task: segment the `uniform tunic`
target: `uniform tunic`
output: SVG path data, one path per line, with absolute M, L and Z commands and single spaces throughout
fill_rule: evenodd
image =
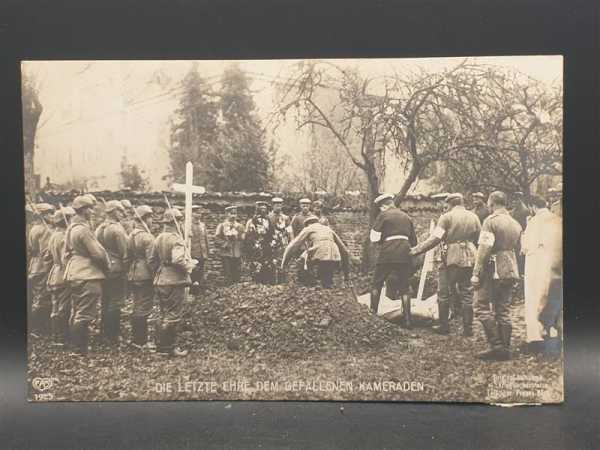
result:
M 476 214 L 479 219 L 480 223 L 484 223 L 483 222 L 490 214 L 490 212 L 486 205 L 482 204 L 476 207 L 471 211 Z
M 204 269 L 205 263 L 209 256 L 209 250 L 208 233 L 205 224 L 200 221 L 192 221 L 192 226 L 190 240 L 191 238 L 191 256 L 199 262 L 195 267 L 190 275 L 192 282 L 203 283 L 205 278 Z
M 417 245 L 417 238 L 411 218 L 399 208 L 392 207 L 377 216 L 371 232 L 371 241 L 379 243 L 380 249 L 372 282 L 374 289 L 381 289 L 386 280 L 393 296 L 407 294 L 409 280 L 413 272 L 412 258 L 409 253 L 412 246 Z
M 52 263 L 48 253 L 48 242 L 52 233 L 46 226 L 41 223 L 34 224 L 29 232 L 28 246 L 30 258 L 28 269 L 28 279 L 30 283 L 31 295 L 31 308 L 32 312 L 40 310 L 49 310 L 51 307 L 51 296 L 46 287 L 47 279 Z
M 442 240 L 442 263 L 438 273 L 438 299 L 440 303 L 449 301 L 452 294 L 456 291 L 464 308 L 470 308 L 472 304 L 473 290 L 470 281 L 477 251 L 475 246 L 481 230 L 479 219 L 475 213 L 467 210 L 460 204 L 441 216 L 433 234 Z
M 164 230 L 156 239 L 153 244 L 148 264 L 157 271 L 154 278 L 154 284 L 161 312 L 161 320 L 163 325 L 180 322 L 183 316 L 185 289 L 191 282 L 187 267 L 189 260 L 186 255 L 185 244 L 173 225 L 167 225 Z
M 298 236 L 304 227 L 304 220 L 312 214 L 310 212 L 306 214 L 305 214 L 301 212 L 297 214 L 292 218 L 291 225 L 293 234 L 293 238 L 294 237 Z
M 108 270 L 110 263 L 108 254 L 96 238 L 87 221 L 81 217 L 75 215 L 67 229 L 65 240 L 65 265 L 64 278 L 68 283 L 72 304 L 72 323 L 89 322 L 97 318 L 97 307 L 102 295 L 102 288 L 101 281 L 105 279 L 104 271 Z
M 215 238 L 219 246 L 219 253 L 222 260 L 223 270 L 225 278 L 228 283 L 236 283 L 240 281 L 241 273 L 241 264 L 242 248 L 244 236 L 244 226 L 238 222 L 226 220 L 218 225 L 215 234 Z
M 149 264 L 151 256 L 154 237 L 144 229 L 140 228 L 136 223 L 136 228 L 133 229 L 128 239 L 128 254 L 131 261 L 127 278 L 133 295 L 133 303 L 134 305 L 132 315 L 135 317 L 146 317 L 151 313 L 153 306 L 153 295 L 154 293 L 152 283 L 154 274 Z
M 339 237 L 330 227 L 319 222 L 308 225 L 300 233 L 288 246 L 285 251 L 283 258 L 284 263 L 288 261 L 293 255 L 303 249 L 305 244 L 308 248 L 308 258 L 312 263 L 317 265 L 317 274 L 321 282 L 324 287 L 330 287 L 332 283 L 333 273 L 342 260 L 346 265 L 349 258 L 349 251 Z
M 254 280 L 260 283 L 273 283 L 275 272 L 275 263 L 273 255 L 273 251 L 275 246 L 274 235 L 274 230 L 268 217 L 257 215 L 248 220 L 245 231 L 247 254 L 250 271 Z
M 519 274 L 516 257 L 516 252 L 519 247 L 519 241 L 522 230 L 518 222 L 512 218 L 506 209 L 502 208 L 494 212 L 484 221 L 479 240 L 479 246 L 475 265 L 472 275 L 480 277 L 480 285 L 477 291 L 477 316 L 482 322 L 493 321 L 499 325 L 510 325 L 509 309 L 514 282 L 519 278 Z M 494 303 L 493 313 L 490 307 L 490 303 Z
M 120 310 L 123 306 L 126 295 L 126 280 L 128 268 L 128 241 L 126 232 L 122 225 L 118 222 L 108 218 L 104 223 L 100 225 L 96 231 L 96 236 L 107 252 L 111 262 L 103 288 L 103 298 L 102 309 L 103 313 Z
M 51 317 L 60 317 L 67 320 L 70 313 L 70 297 L 64 277 L 64 248 L 66 229 L 59 228 L 54 231 L 49 240 L 48 245 L 49 253 L 52 260 L 52 267 L 48 276 L 48 290 L 52 292 L 52 306 Z

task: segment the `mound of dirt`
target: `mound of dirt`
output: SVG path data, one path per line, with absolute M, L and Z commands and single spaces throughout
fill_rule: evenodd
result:
M 229 287 L 223 288 L 195 301 L 190 306 L 186 329 L 183 335 L 190 344 L 216 350 L 224 349 L 247 351 L 250 357 L 254 352 L 273 352 L 284 357 L 324 351 L 352 351 L 382 348 L 406 340 L 405 333 L 399 326 L 369 314 L 367 308 L 355 301 L 349 289 L 333 289 L 309 288 L 294 284 L 274 286 L 257 285 L 252 283 L 242 283 Z

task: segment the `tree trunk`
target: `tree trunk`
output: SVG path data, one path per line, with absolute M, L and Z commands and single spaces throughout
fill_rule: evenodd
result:
M 400 189 L 396 195 L 395 201 L 397 206 L 399 206 L 401 201 L 404 199 L 408 191 L 412 185 L 417 179 L 422 170 L 421 164 L 417 161 L 414 161 L 407 177 L 404 181 Z
M 372 226 L 379 211 L 379 210 L 374 204 L 375 199 L 379 193 L 379 183 L 380 181 L 376 171 L 375 165 L 368 160 L 365 165 L 366 169 L 365 172 L 367 179 L 367 207 L 369 211 L 369 233 Z M 361 260 L 361 271 L 365 274 L 369 272 L 374 262 L 374 248 L 370 240 L 368 233 L 363 242 Z
M 37 97 L 37 93 L 28 84 L 24 84 L 23 89 L 22 109 L 23 131 L 24 177 L 25 175 L 25 189 L 27 193 L 32 194 L 36 191 L 37 186 L 35 180 L 34 159 L 35 139 L 38 123 L 43 109 Z

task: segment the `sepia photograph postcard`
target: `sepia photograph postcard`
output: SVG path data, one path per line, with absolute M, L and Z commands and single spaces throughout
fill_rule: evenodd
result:
M 459 402 L 512 405 L 564 402 L 563 339 L 563 57 L 534 55 L 381 59 L 159 60 L 21 61 L 27 269 L 28 399 L 32 401 L 288 400 Z

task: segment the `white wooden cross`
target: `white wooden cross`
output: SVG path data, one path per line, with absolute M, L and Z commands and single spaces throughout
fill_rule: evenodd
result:
M 186 177 L 185 184 L 173 183 L 172 187 L 176 192 L 185 192 L 185 213 L 184 236 L 187 248 L 191 250 L 191 238 L 192 216 L 192 198 L 194 193 L 199 194 L 203 194 L 207 191 L 203 186 L 193 186 L 193 163 L 188 161 L 186 165 Z

